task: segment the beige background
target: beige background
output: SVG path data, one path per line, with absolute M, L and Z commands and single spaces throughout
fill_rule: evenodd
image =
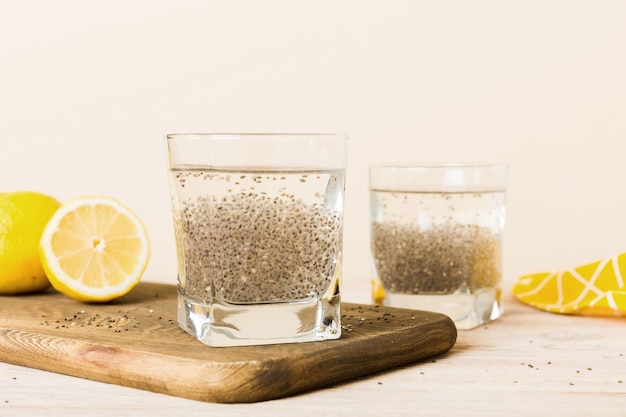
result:
M 154 252 L 144 280 L 175 282 L 175 254 L 166 175 L 163 135 L 170 132 L 277 131 L 345 132 L 351 135 L 346 207 L 344 279 L 369 285 L 367 164 L 393 162 L 495 161 L 511 164 L 504 266 L 507 287 L 522 273 L 569 266 L 626 251 L 626 201 L 624 197 L 626 133 L 626 1 L 466 1 L 458 0 L 438 1 L 219 1 L 161 0 L 67 1 L 0 0 L 0 190 L 32 189 L 52 194 L 64 201 L 82 194 L 107 194 L 120 199 L 142 216 L 150 232 Z

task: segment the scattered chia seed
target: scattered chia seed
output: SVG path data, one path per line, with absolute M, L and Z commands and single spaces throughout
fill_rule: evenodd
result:
M 86 310 L 81 310 L 73 314 L 63 313 L 63 321 L 58 320 L 50 321 L 46 320 L 40 323 L 41 326 L 52 327 L 56 329 L 69 329 L 73 327 L 81 327 L 90 326 L 105 329 L 109 329 L 116 333 L 126 332 L 130 329 L 137 329 L 141 323 L 136 320 L 136 316 L 128 316 L 129 310 L 117 310 L 117 314 L 108 315 L 94 314 L 86 314 Z M 157 311 L 147 306 L 145 308 L 148 309 L 147 316 L 151 316 L 150 312 L 155 312 Z M 169 326 L 175 323 L 175 319 L 167 319 Z M 164 318 L 162 315 L 157 318 L 162 321 Z M 134 307 L 134 312 L 138 309 Z M 68 324 L 60 324 L 64 322 Z

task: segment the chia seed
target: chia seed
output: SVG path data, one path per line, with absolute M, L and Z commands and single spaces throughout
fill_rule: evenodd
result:
M 208 304 L 213 296 L 234 304 L 281 302 L 319 298 L 327 291 L 334 276 L 341 245 L 342 216 L 335 206 L 338 196 L 332 194 L 333 187 L 338 188 L 339 179 L 335 173 L 313 179 L 302 173 L 286 173 L 282 176 L 238 175 L 196 170 L 177 172 L 181 188 L 185 178 L 188 189 L 192 182 L 203 184 L 204 190 L 181 201 L 175 217 L 181 289 L 186 295 Z M 312 181 L 319 185 L 310 196 L 302 196 L 299 189 Z M 228 184 L 231 176 L 238 178 L 239 185 L 235 188 Z M 320 193 L 319 184 L 323 184 L 328 192 Z M 247 182 L 254 183 L 256 187 L 248 186 Z M 196 184 L 196 192 L 201 186 Z
M 468 289 L 472 291 L 482 288 L 495 287 L 501 280 L 500 254 L 500 238 L 489 229 L 471 224 L 462 224 L 451 222 L 435 225 L 425 231 L 416 225 L 394 222 L 374 223 L 372 225 L 372 246 L 377 273 L 385 289 L 395 293 L 414 294 L 451 294 L 460 289 Z
M 501 279 L 501 233 L 504 223 L 504 193 L 498 192 L 469 193 L 423 192 L 404 192 L 371 190 L 372 252 L 377 275 L 384 289 L 392 293 L 413 295 L 418 294 L 448 295 L 460 292 L 474 292 L 481 289 L 497 287 Z

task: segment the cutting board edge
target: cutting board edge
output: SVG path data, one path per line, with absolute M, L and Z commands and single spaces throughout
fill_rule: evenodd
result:
M 411 350 L 411 346 L 406 346 L 401 352 L 404 358 L 400 361 L 397 360 L 393 367 L 384 364 L 382 361 L 378 364 L 370 360 L 369 367 L 358 373 L 346 374 L 336 378 L 328 380 L 326 384 L 318 385 L 313 388 L 304 386 L 299 389 L 293 389 L 279 397 L 256 397 L 254 400 L 245 402 L 256 402 L 288 397 L 308 392 L 316 388 L 325 388 L 355 381 L 355 380 L 376 375 L 402 367 L 413 365 L 419 363 L 424 360 L 444 355 L 448 353 L 455 345 L 458 333 L 456 327 L 450 318 L 442 315 L 441 321 L 445 322 L 448 330 L 438 329 L 438 332 L 431 332 L 426 339 L 422 339 L 421 342 L 430 342 L 436 344 L 437 347 L 429 350 L 419 352 L 415 350 Z M 381 359 L 372 354 L 365 360 L 376 359 Z M 390 337 L 389 342 L 394 338 Z M 362 340 L 361 344 L 366 344 Z M 380 335 L 379 339 L 384 338 Z
M 254 390 L 255 394 L 244 398 L 233 400 L 227 396 L 217 401 L 224 403 L 260 402 L 293 396 L 314 390 L 342 384 L 402 367 L 414 364 L 433 357 L 440 356 L 448 352 L 454 347 L 458 334 L 455 324 L 448 316 L 442 314 L 415 310 L 415 314 L 425 314 L 429 319 L 426 327 L 423 323 L 417 328 L 406 327 L 402 328 L 397 332 L 377 335 L 376 339 L 378 344 L 386 342 L 396 358 L 394 364 L 391 368 L 379 351 L 369 349 L 372 341 L 359 338 L 344 343 L 344 349 L 355 348 L 359 351 L 354 353 L 350 358 L 359 358 L 361 362 L 367 362 L 368 366 L 360 372 L 344 373 L 336 373 L 321 381 L 316 375 L 311 377 L 315 372 L 314 366 L 307 363 L 301 362 L 295 366 L 291 365 L 288 370 L 291 375 L 286 376 L 285 380 L 307 381 L 307 383 L 288 387 L 280 396 L 266 394 L 261 391 Z M 323 347 L 316 354 L 321 357 L 333 354 L 333 346 L 338 340 L 322 342 Z M 411 334 L 417 331 L 421 332 L 420 336 L 411 338 L 412 343 L 407 343 L 401 340 L 402 333 Z M 406 309 L 396 309 L 384 307 L 385 311 L 406 311 Z M 306 375 L 318 382 L 313 385 L 309 379 L 301 378 Z M 414 349 L 421 345 L 429 345 L 429 349 Z M 357 307 L 373 307 L 369 305 L 351 304 Z M 203 401 L 205 400 L 201 398 L 194 398 Z
M 298 343 L 245 352 L 233 351 L 228 354 L 207 353 L 199 355 L 200 349 L 225 349 L 204 347 L 197 340 L 196 354 L 173 353 L 171 347 L 150 349 L 159 338 L 171 336 L 175 287 L 170 285 L 145 283 L 133 291 L 134 297 L 116 305 L 89 307 L 84 317 L 80 313 L 75 326 L 55 326 L 53 320 L 65 317 L 82 308 L 55 293 L 42 294 L 34 298 L 11 298 L 20 308 L 4 308 L 7 315 L 0 319 L 0 361 L 61 374 L 207 402 L 256 402 L 276 399 L 339 384 L 414 363 L 446 352 L 454 346 L 457 336 L 456 327 L 447 316 L 436 313 L 346 302 L 342 302 L 342 313 L 348 313 L 341 325 L 352 325 L 352 333 L 344 327 L 344 335 L 338 340 Z M 98 338 L 71 336 L 80 326 L 89 324 L 87 318 L 100 315 L 102 325 L 97 330 Z M 108 319 L 120 319 L 125 312 L 134 317 L 122 327 L 108 326 Z M 31 311 L 29 306 L 34 303 L 38 306 L 56 306 L 53 315 L 47 307 Z M 136 332 L 134 323 L 150 332 L 147 338 Z M 120 339 L 119 329 L 129 330 L 130 339 Z M 246 392 L 238 392 L 237 387 L 242 383 L 248 384 Z M 276 376 L 287 376 L 279 385 L 274 381 Z M 169 345 L 179 346 L 174 337 Z M 309 345 L 302 348 L 291 348 L 295 345 Z M 28 320 L 28 327 L 24 326 L 21 320 Z M 176 373 L 176 366 L 185 372 Z M 15 310 L 26 314 L 15 315 Z M 111 334 L 111 339 L 101 337 Z M 192 346 L 185 341 L 185 348 Z
M 139 357 L 133 350 L 117 346 L 78 340 L 74 340 L 69 351 L 54 350 L 53 336 L 0 327 L 0 361 L 66 375 L 205 402 L 230 403 L 246 403 L 267 401 L 297 395 L 317 389 L 337 385 L 393 369 L 375 357 L 375 353 L 364 348 L 368 340 L 355 339 L 353 343 L 365 353 L 360 359 L 367 361 L 369 366 L 360 372 L 338 374 L 323 381 L 318 377 L 306 379 L 306 383 L 286 388 L 280 395 L 276 395 L 275 390 L 256 387 L 251 390 L 245 390 L 246 396 L 233 395 L 242 381 L 233 386 L 223 382 L 229 378 L 220 377 L 206 378 L 206 374 L 213 368 L 221 368 L 219 363 L 206 363 L 198 360 L 171 356 L 145 351 Z M 455 345 L 457 332 L 452 321 L 445 316 L 430 323 L 436 332 L 425 332 L 427 338 L 414 343 L 410 346 L 395 347 L 395 352 L 403 355 L 403 359 L 394 363 L 394 368 L 409 365 L 447 352 Z M 287 373 L 298 375 L 316 372 L 303 364 L 290 364 L 285 360 L 272 362 L 270 369 L 264 362 L 242 364 L 253 377 L 244 382 L 253 384 L 260 373 L 267 372 L 273 373 L 280 367 Z M 150 383 L 145 383 L 147 369 L 152 367 L 150 359 L 154 360 L 154 365 L 160 365 L 159 359 L 165 357 L 172 364 L 183 367 L 185 378 L 200 382 L 194 387 L 184 385 L 158 374 L 148 375 Z M 37 366 L 37 362 L 29 361 L 20 346 L 22 340 L 39 346 L 36 352 L 26 351 L 30 354 L 35 354 L 49 360 L 47 366 Z M 426 351 L 412 351 L 411 346 L 423 343 L 429 343 L 433 348 Z M 238 371 L 230 363 L 222 369 L 213 369 L 213 375 L 223 372 L 233 373 Z M 333 355 L 332 341 L 328 341 L 321 353 Z M 393 344 L 394 334 L 377 337 Z M 435 327 L 440 321 L 446 322 L 447 330 Z M 113 362 L 121 366 L 112 371 L 110 367 Z M 252 365 L 258 369 L 251 370 Z
M 19 342 L 14 342 L 17 338 L 31 340 L 39 339 L 45 343 L 47 339 L 52 340 L 51 336 L 0 327 L 0 361 L 11 364 L 74 377 L 184 398 L 206 402 L 256 402 L 254 401 L 228 401 L 239 384 L 234 385 L 223 382 L 229 378 L 206 378 L 207 374 L 216 375 L 223 373 L 236 373 L 232 363 L 202 362 L 197 359 L 192 359 L 151 352 L 143 352 L 138 356 L 133 350 L 117 346 L 78 340 L 73 340 L 73 347 L 70 351 L 62 352 L 44 348 L 37 349 L 38 361 L 29 361 L 23 350 L 18 348 Z M 161 358 L 167 358 L 169 365 L 183 371 L 186 380 L 197 382 L 195 387 L 180 383 L 181 378 L 177 378 L 176 374 L 165 374 L 146 371 L 162 366 Z M 244 362 L 248 372 L 259 372 L 250 367 L 262 367 L 261 363 Z M 125 364 L 114 369 L 109 368 L 114 363 Z M 41 364 L 47 359 L 46 366 Z

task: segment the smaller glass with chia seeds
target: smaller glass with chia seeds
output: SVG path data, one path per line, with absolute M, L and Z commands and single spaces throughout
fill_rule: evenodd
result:
M 438 312 L 448 315 L 459 329 L 470 329 L 499 318 L 503 310 L 501 298 L 502 263 L 502 237 L 505 221 L 505 208 L 507 173 L 507 165 L 471 164 L 447 164 L 412 166 L 370 166 L 370 206 L 373 282 L 372 295 L 375 303 L 391 306 Z
M 345 166 L 347 157 L 347 136 L 325 134 L 169 134 L 166 138 L 169 159 L 171 191 L 178 263 L 178 323 L 186 331 L 208 346 L 230 346 L 287 343 L 337 339 L 341 336 L 340 313 L 340 290 Z

